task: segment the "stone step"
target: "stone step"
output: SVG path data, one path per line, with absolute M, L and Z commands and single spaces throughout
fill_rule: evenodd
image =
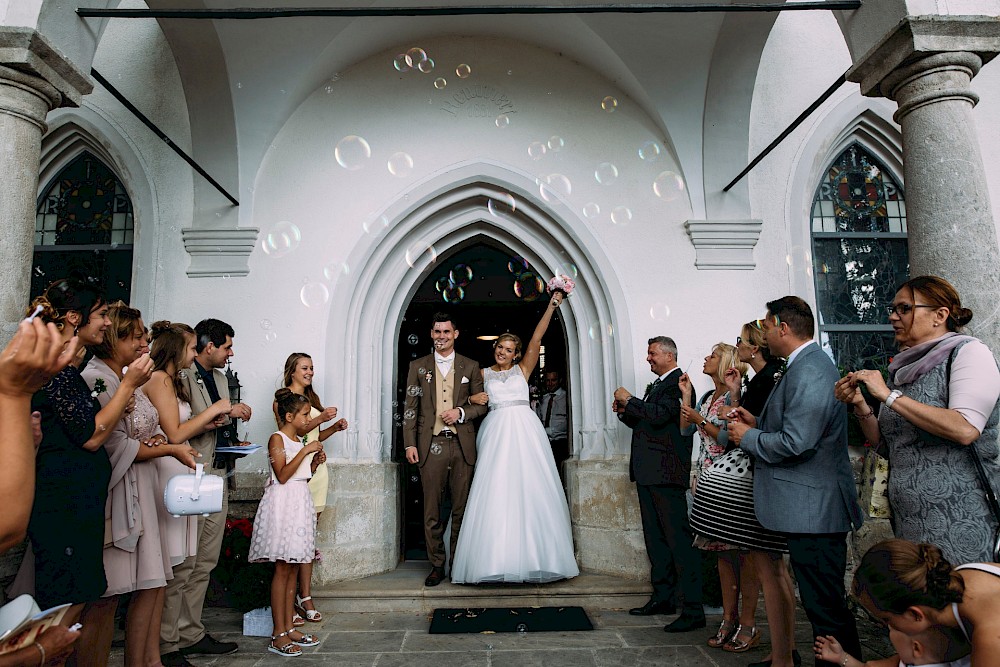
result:
M 313 596 L 319 610 L 334 612 L 388 612 L 417 611 L 430 612 L 437 608 L 448 608 L 552 606 L 580 606 L 592 609 L 625 609 L 645 604 L 651 592 L 650 583 L 612 576 L 584 573 L 570 580 L 543 584 L 512 584 L 456 585 L 446 581 L 436 587 L 426 588 L 423 583 L 430 569 L 427 562 L 403 562 L 395 571 L 358 580 L 342 582 L 323 587 L 313 586 Z

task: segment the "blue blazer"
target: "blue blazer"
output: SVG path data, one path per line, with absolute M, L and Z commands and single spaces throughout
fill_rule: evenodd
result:
M 834 396 L 834 384 L 840 378 L 837 368 L 816 343 L 810 343 L 797 356 L 775 387 L 757 420 L 757 428 L 748 430 L 739 446 L 754 457 L 754 499 L 757 518 L 765 528 L 781 532 L 817 534 L 845 532 L 862 524 L 863 518 L 848 456 L 846 409 Z

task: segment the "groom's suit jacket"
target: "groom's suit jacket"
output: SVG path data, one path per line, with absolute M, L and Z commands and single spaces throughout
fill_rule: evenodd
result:
M 844 532 L 861 525 L 863 519 L 848 457 L 846 407 L 834 397 L 834 385 L 840 376 L 832 360 L 813 342 L 800 351 L 776 385 L 757 420 L 757 428 L 748 430 L 739 446 L 754 457 L 754 504 L 757 517 L 764 527 L 780 532 L 818 534 Z
M 410 362 L 407 378 L 406 413 L 414 415 L 413 419 L 404 419 L 403 438 L 405 447 L 416 446 L 419 456 L 419 467 L 423 466 L 428 459 L 435 420 L 439 412 L 436 405 L 435 381 L 439 371 L 433 353 Z M 465 422 L 448 427 L 456 433 L 466 463 L 473 466 L 476 461 L 476 436 L 472 420 L 485 414 L 488 408 L 484 406 L 468 404 L 468 397 L 484 391 L 482 372 L 477 362 L 456 353 L 453 364 L 454 374 L 453 394 L 455 407 L 461 407 L 465 413 Z M 409 388 L 417 386 L 420 391 L 412 393 Z
M 682 435 L 679 424 L 681 392 L 677 383 L 683 372 L 677 367 L 661 381 L 655 383 L 643 400 L 633 396 L 626 405 L 624 412 L 618 414 L 619 419 L 633 431 L 631 443 L 630 480 L 643 485 L 663 485 L 688 487 L 691 465 L 692 435 Z

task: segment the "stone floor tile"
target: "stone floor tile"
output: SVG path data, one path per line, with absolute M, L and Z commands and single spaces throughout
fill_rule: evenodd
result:
M 321 625 L 325 629 L 331 631 L 372 631 L 376 630 L 397 631 L 419 631 L 426 632 L 430 625 L 431 619 L 431 614 L 423 612 L 370 612 L 366 613 L 349 613 L 333 614 L 325 619 Z M 306 624 L 308 628 L 314 624 Z
M 684 633 L 664 633 L 662 625 L 652 627 L 638 627 L 632 628 L 626 627 L 614 629 L 628 647 L 657 646 L 701 646 L 711 634 L 711 630 L 707 628 L 695 630 Z
M 321 665 L 335 665 L 339 667 L 373 667 L 376 663 L 378 653 L 339 653 L 335 656 L 314 654 L 310 655 L 303 654 L 302 656 L 291 659 L 267 652 L 255 666 L 256 667 L 305 667 L 315 667 Z
M 490 663 L 487 651 L 462 651 L 460 652 L 429 652 L 416 654 L 412 653 L 383 653 L 378 656 L 377 667 L 488 667 Z
M 673 647 L 653 647 L 618 649 L 601 649 L 594 651 L 594 664 L 598 667 L 636 667 L 640 666 L 673 667 L 719 667 L 719 665 L 745 665 L 748 661 L 741 657 L 738 662 L 718 662 L 706 652 L 697 647 L 689 646 L 677 646 Z
M 403 631 L 386 631 L 348 632 L 334 631 L 326 633 L 316 633 L 322 643 L 318 646 L 303 650 L 307 653 L 334 654 L 357 652 L 369 652 L 373 653 L 386 652 L 396 652 L 400 651 L 407 633 Z
M 574 650 L 564 650 L 525 650 L 496 652 L 492 653 L 490 663 L 491 667 L 596 667 L 592 649 Z

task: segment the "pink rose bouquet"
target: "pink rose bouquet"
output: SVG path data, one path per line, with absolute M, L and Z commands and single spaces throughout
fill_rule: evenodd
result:
M 554 277 L 547 282 L 546 287 L 548 293 L 561 292 L 567 297 L 570 295 L 575 287 L 575 282 L 567 275 L 563 274 Z

